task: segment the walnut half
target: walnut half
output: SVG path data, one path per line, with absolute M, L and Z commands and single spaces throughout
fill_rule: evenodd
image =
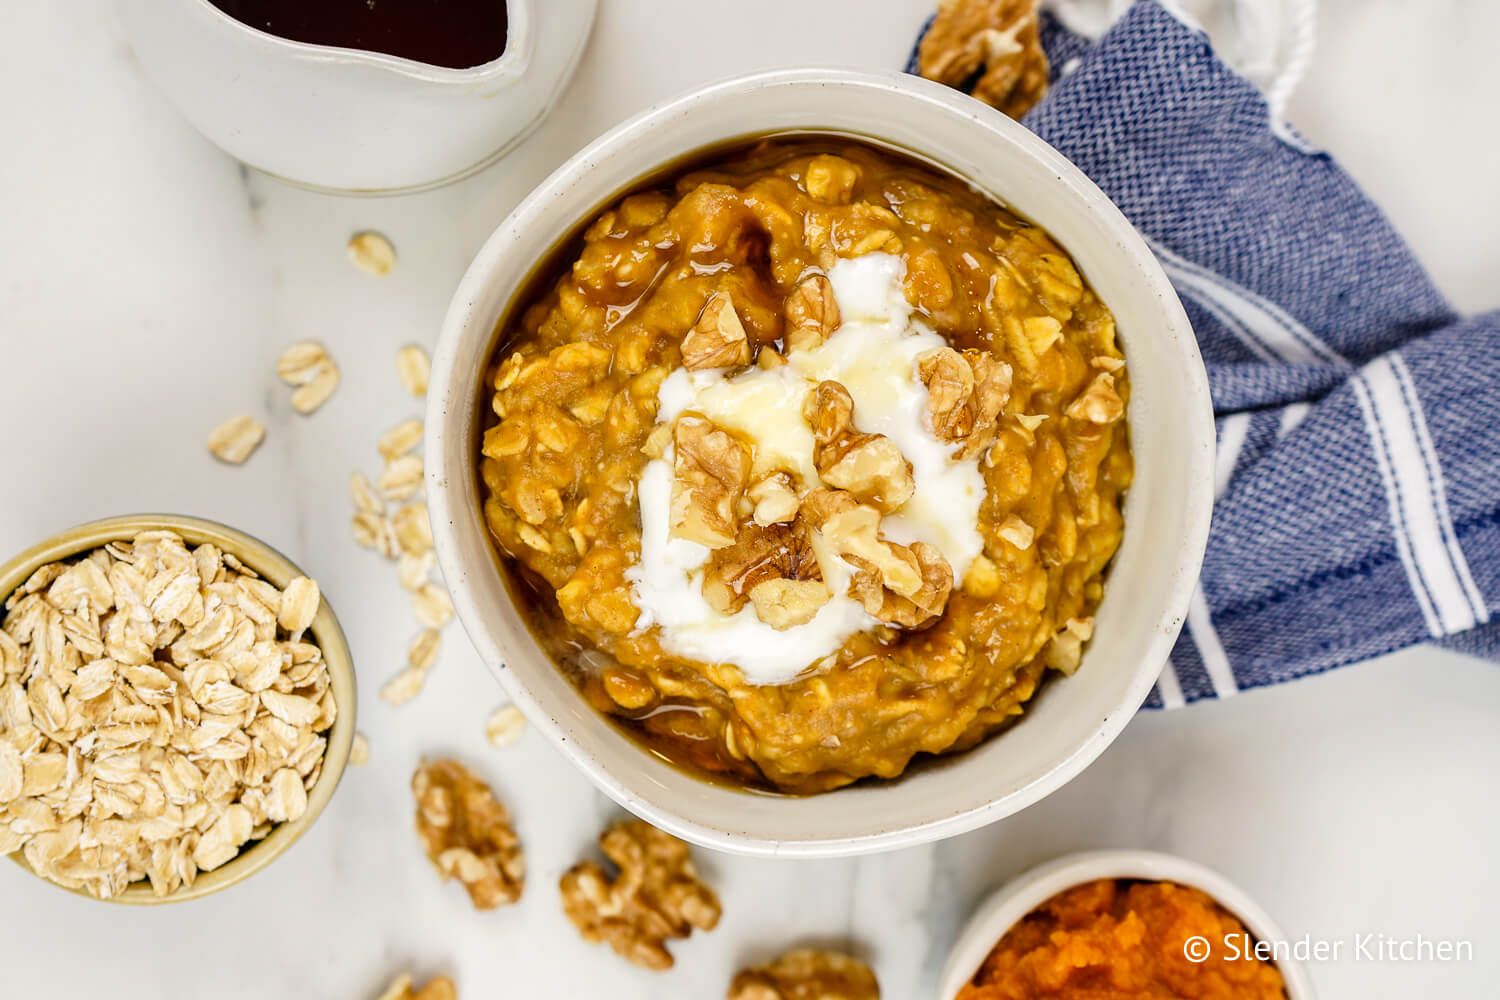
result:
M 705 418 L 689 415 L 677 419 L 674 431 L 674 478 L 671 502 L 671 535 L 701 544 L 712 549 L 724 548 L 734 542 L 737 528 L 736 507 L 745 490 L 750 470 L 750 455 L 738 440 Z
M 770 610 L 783 622 L 797 616 L 789 611 L 788 600 L 803 608 L 819 592 L 813 588 L 767 590 L 757 599 L 753 597 L 754 590 L 771 580 L 810 582 L 821 586 L 821 568 L 813 551 L 805 523 L 761 525 L 751 523 L 742 526 L 733 545 L 715 551 L 705 567 L 703 594 L 710 605 L 723 614 L 735 614 L 750 600 L 754 600 L 757 611 Z M 775 624 L 762 613 L 762 620 Z
M 880 992 L 876 977 L 867 964 L 843 952 L 809 949 L 796 949 L 785 953 L 766 965 L 743 970 L 735 975 L 725 1000 L 879 1000 Z
M 413 775 L 412 790 L 417 803 L 416 827 L 430 860 L 445 877 L 460 879 L 476 909 L 488 910 L 519 900 L 524 887 L 524 860 L 520 842 L 511 826 L 508 812 L 481 779 L 458 761 L 443 759 L 423 763 Z
M 823 481 L 886 513 L 894 511 L 911 499 L 915 489 L 912 467 L 894 443 L 884 435 L 859 433 L 853 427 L 854 403 L 846 388 L 836 381 L 823 381 L 804 401 L 804 417 L 814 432 L 814 462 Z
M 607 943 L 620 955 L 635 964 L 658 971 L 671 968 L 675 961 L 665 945 L 670 939 L 686 939 L 694 929 L 712 931 L 722 914 L 717 894 L 700 880 L 693 864 L 689 845 L 641 821 L 622 821 L 611 826 L 600 836 L 600 850 L 618 867 L 618 874 L 612 881 L 594 861 L 582 861 L 563 875 L 560 884 L 564 912 L 586 941 Z
M 824 274 L 814 274 L 801 281 L 784 303 L 784 310 L 786 319 L 785 342 L 788 351 L 806 350 L 825 342 L 841 323 L 841 316 L 830 280 Z
M 745 329 L 736 312 L 732 299 L 727 293 L 717 292 L 709 298 L 696 323 L 683 339 L 681 346 L 684 366 L 690 370 L 725 368 L 747 365 L 750 360 L 750 349 Z
M 918 377 L 927 388 L 929 421 L 934 434 L 941 440 L 961 444 L 960 457 L 974 457 L 993 440 L 995 425 L 1000 412 L 1010 397 L 1013 373 L 1009 365 L 982 351 L 969 349 L 961 353 L 948 346 L 924 352 L 916 358 Z

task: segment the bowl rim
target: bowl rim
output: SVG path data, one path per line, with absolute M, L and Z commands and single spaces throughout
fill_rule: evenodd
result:
M 1267 912 L 1244 890 L 1213 869 L 1176 855 L 1140 849 L 1104 849 L 1067 854 L 1029 869 L 990 893 L 976 908 L 957 936 L 938 980 L 937 1000 L 953 1000 L 962 986 L 968 983 L 1003 935 L 1031 911 L 1062 891 L 1098 879 L 1134 879 L 1171 882 L 1199 889 L 1239 919 L 1246 929 L 1260 941 L 1285 941 L 1285 935 Z M 1290 958 L 1272 960 L 1285 981 L 1288 1000 L 1314 1000 L 1316 994 L 1304 964 Z
M 1212 458 L 1215 436 L 1207 379 L 1190 323 L 1167 276 L 1145 240 L 1104 193 L 1064 156 L 1017 122 L 959 92 L 905 73 L 828 68 L 770 70 L 724 79 L 659 103 L 609 130 L 566 161 L 515 206 L 477 252 L 454 293 L 433 356 L 426 429 L 428 495 L 437 552 L 461 622 L 485 665 L 529 718 L 600 789 L 625 808 L 685 840 L 729 853 L 783 857 L 826 857 L 877 852 L 937 840 L 972 830 L 1031 805 L 1074 778 L 1114 740 L 1148 695 L 1182 625 L 1206 547 L 1212 503 Z M 651 789 L 639 790 L 617 777 L 604 761 L 572 740 L 565 727 L 508 665 L 507 647 L 487 627 L 486 615 L 473 596 L 455 526 L 459 517 L 470 517 L 461 482 L 452 485 L 443 442 L 450 409 L 462 410 L 484 373 L 458 367 L 467 329 L 483 325 L 487 344 L 494 346 L 493 317 L 477 310 L 516 233 L 554 225 L 552 203 L 564 197 L 617 148 L 628 146 L 637 135 L 668 127 L 716 102 L 766 87 L 873 89 L 901 99 L 938 106 L 993 132 L 1054 175 L 1081 213 L 1093 217 L 1117 245 L 1113 253 L 1159 304 L 1158 313 L 1191 375 L 1179 388 L 1185 410 L 1198 414 L 1191 427 L 1194 447 L 1207 458 L 1191 474 L 1180 533 L 1182 557 L 1165 570 L 1176 574 L 1142 665 L 1132 677 L 1116 707 L 1051 768 L 1013 791 L 964 808 L 936 813 L 926 819 L 856 834 L 788 840 L 738 832 L 729 824 L 691 818 L 648 799 Z M 819 125 L 806 128 L 809 133 L 843 134 L 888 146 L 894 141 L 872 132 Z M 510 291 L 503 314 L 530 283 L 523 275 Z M 966 172 L 931 155 L 927 159 L 963 177 Z M 687 141 L 674 159 L 705 147 Z M 639 179 L 622 178 L 614 197 Z M 569 219 L 563 233 L 582 221 Z M 733 142 L 729 136 L 710 145 Z
M 63 886 L 35 872 L 18 849 L 8 857 L 45 884 L 92 901 L 126 905 L 160 905 L 202 898 L 232 886 L 261 871 L 287 851 L 312 825 L 331 800 L 347 767 L 355 730 L 357 703 L 356 679 L 348 641 L 328 599 L 320 590 L 320 605 L 309 631 L 323 652 L 338 713 L 328 734 L 321 775 L 308 795 L 307 811 L 296 820 L 275 825 L 266 837 L 252 843 L 214 871 L 199 873 L 191 886 L 182 887 L 165 896 L 158 896 L 146 880 L 134 882 L 118 895 L 101 898 L 79 889 Z M 174 532 L 190 545 L 209 543 L 234 556 L 280 590 L 296 577 L 307 574 L 278 550 L 255 537 L 218 522 L 192 516 L 168 514 L 136 514 L 91 521 L 57 533 L 0 564 L 0 623 L 5 619 L 3 604 L 40 566 L 86 553 L 113 541 L 129 539 L 144 531 L 162 530 Z

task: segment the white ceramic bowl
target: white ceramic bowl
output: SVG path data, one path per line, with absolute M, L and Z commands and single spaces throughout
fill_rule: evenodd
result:
M 1103 194 L 1064 158 L 1015 122 L 959 93 L 907 75 L 803 69 L 729 80 L 657 107 L 602 136 L 547 179 L 503 222 L 479 253 L 455 294 L 434 358 L 428 416 L 429 503 L 439 558 L 461 619 L 483 658 L 532 722 L 616 801 L 664 829 L 706 846 L 742 853 L 790 856 L 841 855 L 888 849 L 950 836 L 1009 815 L 1056 789 L 1081 771 L 1115 738 L 1146 696 L 1180 628 L 1202 558 L 1210 514 L 1214 436 L 1206 378 L 1191 328 L 1166 277 L 1144 242 Z M 742 137 L 794 131 L 841 132 L 902 148 L 958 174 L 1046 228 L 1071 253 L 1096 292 L 1113 309 L 1132 376 L 1131 422 L 1137 473 L 1127 499 L 1125 536 L 1097 614 L 1095 638 L 1077 675 L 1047 684 L 1017 726 L 965 753 L 919 764 L 898 781 L 863 783 L 818 797 L 787 797 L 750 793 L 705 782 L 662 762 L 594 712 L 533 641 L 501 578 L 482 517 L 476 468 L 479 435 L 489 410 L 484 383 L 499 320 L 552 248 L 640 178 L 693 152 Z
M 508 38 L 504 54 L 489 63 L 466 69 L 445 68 L 375 52 L 290 41 L 242 24 L 205 0 L 115 0 L 135 53 L 162 91 L 199 132 L 233 156 L 264 171 L 304 186 L 347 193 L 393 193 L 438 185 L 465 176 L 503 154 L 540 122 L 571 76 L 590 33 L 597 0 L 495 0 L 508 6 Z
M 962 986 L 969 982 L 1000 938 L 1034 908 L 1066 889 L 1098 879 L 1132 879 L 1172 882 L 1201 890 L 1231 912 L 1258 941 L 1274 944 L 1286 938 L 1267 914 L 1245 892 L 1214 871 L 1176 856 L 1137 850 L 1108 850 L 1068 855 L 1028 871 L 996 891 L 979 908 L 960 933 L 941 976 L 936 1000 L 953 1000 Z M 1302 965 L 1291 959 L 1275 962 L 1285 981 L 1288 1000 L 1313 1000 L 1314 994 L 1310 978 Z M 1219 947 L 1221 942 L 1209 942 L 1211 948 Z

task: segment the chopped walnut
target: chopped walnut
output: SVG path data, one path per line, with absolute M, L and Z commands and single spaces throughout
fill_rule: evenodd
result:
M 919 74 L 952 87 L 961 87 L 977 73 L 984 70 L 971 94 L 1014 118 L 1021 118 L 1046 92 L 1050 67 L 1040 43 L 1038 0 L 939 0 L 937 15 L 922 41 L 918 53 Z
M 709 298 L 696 323 L 683 339 L 681 346 L 684 366 L 690 370 L 725 368 L 741 366 L 750 363 L 750 348 L 744 327 L 736 312 L 732 299 L 727 293 L 718 292 Z
M 1009 399 L 1012 379 L 1011 367 L 986 352 L 971 349 L 960 352 L 944 346 L 925 352 L 917 357 L 917 374 L 929 392 L 929 419 L 933 432 L 940 440 L 962 443 L 960 457 L 972 457 L 984 449 L 993 439 L 995 425 L 1001 410 Z
M 812 620 L 830 597 L 827 586 L 820 580 L 794 580 L 770 578 L 749 589 L 749 597 L 759 619 L 774 628 L 781 630 L 804 624 Z
M 1012 514 L 997 529 L 998 536 L 1017 548 L 1024 551 L 1030 548 L 1035 538 L 1035 531 L 1027 522 L 1017 515 Z
M 921 585 L 909 595 L 898 594 L 887 582 L 884 587 L 874 567 L 857 557 L 847 557 L 858 571 L 851 582 L 851 593 L 872 616 L 886 623 L 912 629 L 928 624 L 942 614 L 952 590 L 953 576 L 950 565 L 936 548 L 925 542 L 917 542 L 909 546 L 891 546 L 916 563 L 920 575 Z
M 1072 675 L 1077 669 L 1081 662 L 1083 644 L 1093 637 L 1093 618 L 1071 618 L 1066 623 L 1064 628 L 1055 635 L 1046 648 L 1046 661 L 1048 666 L 1061 672 L 1066 675 Z
M 742 526 L 734 544 L 714 552 L 705 567 L 703 593 L 709 604 L 723 614 L 733 614 L 743 608 L 756 585 L 774 579 L 821 582 L 821 569 L 812 548 L 805 524 L 763 526 L 749 524 Z
M 744 970 L 736 974 L 725 1000 L 879 1000 L 880 992 L 876 977 L 866 964 L 845 953 L 813 949 L 796 949 L 785 953 L 769 964 Z
M 457 761 L 446 759 L 422 763 L 412 778 L 412 790 L 417 803 L 416 827 L 430 860 L 445 877 L 460 879 L 476 909 L 486 910 L 518 901 L 524 888 L 524 860 L 520 843 L 511 825 L 508 812 L 479 777 Z
M 607 943 L 620 955 L 635 964 L 658 971 L 671 968 L 674 960 L 665 943 L 672 939 L 686 939 L 694 929 L 708 931 L 716 927 L 722 911 L 716 894 L 697 877 L 689 845 L 641 821 L 620 821 L 600 835 L 600 849 L 620 870 L 612 882 L 594 861 L 582 861 L 564 874 L 559 885 L 565 913 L 586 941 Z
M 1068 417 L 1074 420 L 1102 425 L 1114 423 L 1124 416 L 1124 404 L 1114 387 L 1114 376 L 1106 372 L 1098 374 L 1079 396 L 1069 405 L 1065 412 Z
M 799 499 L 790 475 L 784 472 L 777 472 L 750 486 L 748 496 L 754 504 L 753 519 L 757 525 L 766 526 L 777 523 L 789 523 L 795 517 L 799 504 Z
M 881 538 L 879 530 L 880 512 L 867 505 L 854 503 L 832 514 L 822 521 L 818 530 L 840 556 L 858 560 L 873 571 L 882 585 L 901 596 L 909 597 L 916 594 L 923 586 L 923 576 L 918 560 L 908 547 L 894 544 Z
M 896 544 L 880 537 L 880 514 L 872 507 L 857 503 L 847 492 L 818 488 L 804 497 L 800 513 L 802 521 L 817 529 L 826 543 L 856 569 L 849 592 L 871 615 L 888 623 L 914 629 L 941 615 L 953 586 L 952 569 L 937 549 L 921 541 L 910 546 Z
M 828 485 L 842 490 L 886 513 L 894 511 L 910 499 L 915 489 L 912 467 L 894 443 L 883 435 L 857 433 L 853 428 L 853 401 L 844 386 L 835 381 L 823 381 L 809 394 L 804 404 L 804 417 L 812 428 L 815 442 L 814 461 L 821 477 Z
M 726 547 L 734 542 L 736 533 L 736 506 L 745 489 L 751 460 L 744 446 L 728 433 L 702 417 L 684 416 L 676 422 L 674 433 L 674 478 L 671 503 L 671 535 L 701 544 L 713 549 Z
M 786 320 L 785 342 L 788 351 L 805 350 L 822 344 L 840 326 L 841 316 L 831 283 L 825 275 L 815 274 L 802 280 L 783 304 Z

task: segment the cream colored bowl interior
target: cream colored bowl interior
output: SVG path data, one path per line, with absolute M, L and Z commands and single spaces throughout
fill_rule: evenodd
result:
M 1102 193 L 1066 160 L 1018 124 L 961 94 L 906 75 L 806 69 L 739 78 L 660 106 L 610 132 L 570 160 L 521 204 L 481 249 L 455 296 L 435 356 L 428 417 L 429 499 L 441 564 L 463 623 L 483 658 L 530 719 L 607 793 L 630 810 L 691 841 L 735 852 L 803 856 L 869 852 L 950 836 L 1013 813 L 1062 785 L 1102 752 L 1144 700 L 1179 630 L 1202 557 L 1211 503 L 1213 427 L 1205 374 L 1190 326 L 1167 279 L 1143 241 Z M 844 133 L 901 148 L 959 175 L 1049 231 L 1072 255 L 1093 288 L 1114 311 L 1132 379 L 1131 423 L 1137 475 L 1127 498 L 1125 536 L 1096 619 L 1095 637 L 1076 676 L 1047 684 L 1018 725 L 964 754 L 917 764 L 899 781 L 861 784 L 817 797 L 795 798 L 752 793 L 706 783 L 661 761 L 596 714 L 534 643 L 497 572 L 477 490 L 477 442 L 489 411 L 482 385 L 498 320 L 554 245 L 635 181 L 694 152 L 743 137 L 797 131 Z

